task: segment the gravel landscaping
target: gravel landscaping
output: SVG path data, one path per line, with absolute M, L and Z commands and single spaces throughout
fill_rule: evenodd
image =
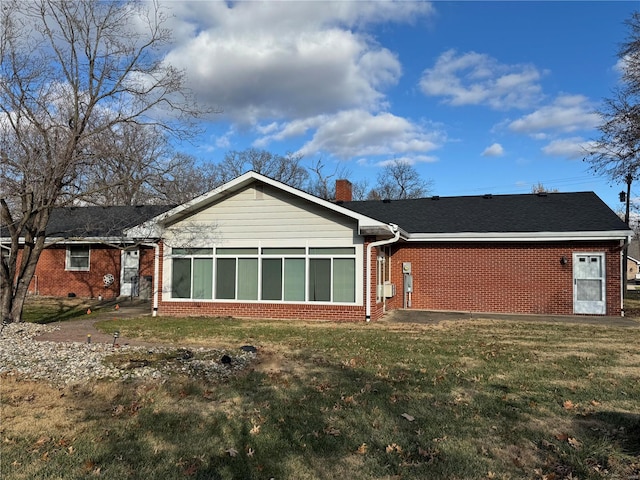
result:
M 96 343 L 38 341 L 34 339 L 40 335 L 57 330 L 57 326 L 43 325 L 28 323 L 18 323 L 4 326 L 0 338 L 0 375 L 17 375 L 23 378 L 38 380 L 45 380 L 55 385 L 80 383 L 95 379 L 120 379 L 145 378 L 160 379 L 169 375 L 181 374 L 199 377 L 210 380 L 223 379 L 246 368 L 257 357 L 254 349 L 249 348 L 239 349 L 233 352 L 213 349 L 198 348 L 192 349 L 169 347 L 150 347 Z

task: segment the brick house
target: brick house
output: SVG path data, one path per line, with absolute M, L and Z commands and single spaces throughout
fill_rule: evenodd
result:
M 429 198 L 392 201 L 352 201 L 349 181 L 337 181 L 337 202 L 328 202 L 251 171 L 212 191 L 125 232 L 133 239 L 145 232 L 158 240 L 153 279 L 153 314 L 357 320 L 376 320 L 389 310 L 401 308 L 504 313 L 622 315 L 621 252 L 632 232 L 593 192 Z
M 181 206 L 111 207 L 80 207 L 55 210 L 48 231 L 48 245 L 42 255 L 30 291 L 41 295 L 115 298 L 119 296 L 138 295 L 152 299 L 152 314 L 352 320 L 377 320 L 387 311 L 403 308 L 493 313 L 622 315 L 622 249 L 633 233 L 593 192 L 443 197 L 389 201 L 351 201 L 351 183 L 340 179 L 336 185 L 336 202 L 329 202 L 256 173 L 249 172 Z
M 102 297 L 106 299 L 132 295 L 151 297 L 151 278 L 153 273 L 155 244 L 144 237 L 134 239 L 126 237 L 123 231 L 167 210 L 172 206 L 116 206 L 112 207 L 73 207 L 54 209 L 47 230 L 47 244 L 40 257 L 34 277 L 29 286 L 29 293 L 35 295 L 64 297 L 75 296 L 86 298 Z M 6 237 L 8 233 L 4 231 L 0 237 L 0 246 L 5 253 L 10 243 Z

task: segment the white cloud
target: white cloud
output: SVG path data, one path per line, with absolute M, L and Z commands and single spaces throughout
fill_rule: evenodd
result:
M 592 148 L 592 142 L 586 140 L 580 137 L 571 137 L 569 138 L 560 139 L 550 142 L 549 144 L 542 148 L 543 153 L 550 156 L 565 157 L 571 159 L 575 159 L 582 158 L 586 155 L 586 151 Z
M 521 133 L 533 134 L 542 133 L 546 131 L 553 130 L 563 132 L 571 132 L 583 129 L 591 129 L 597 126 L 600 121 L 599 115 L 593 112 L 593 107 L 590 103 L 587 98 L 581 95 L 562 95 L 555 99 L 553 104 L 543 107 L 532 113 L 510 123 L 509 128 L 513 131 Z
M 395 155 L 410 155 L 418 161 L 427 158 L 420 156 L 439 147 L 444 142 L 444 135 L 436 129 L 431 130 L 389 113 L 373 114 L 365 110 L 347 110 L 334 115 L 320 115 L 316 117 L 293 121 L 280 125 L 278 131 L 259 139 L 257 145 L 264 146 L 275 140 L 281 140 L 312 133 L 312 138 L 297 152 L 306 155 L 312 155 L 322 151 L 342 159 L 347 159 L 366 156 Z
M 403 69 L 394 53 L 375 43 L 371 37 L 359 29 L 380 22 L 406 22 L 431 14 L 432 4 L 418 2 L 168 2 L 175 15 L 172 24 L 178 44 L 165 58 L 173 65 L 187 72 L 189 84 L 201 102 L 223 109 L 222 117 L 250 124 L 266 119 L 294 119 L 358 108 L 374 111 L 387 108 L 384 89 L 397 83 Z
M 501 144 L 497 143 L 494 143 L 488 147 L 483 151 L 481 155 L 485 157 L 496 157 L 503 156 L 504 154 L 504 150 Z
M 438 58 L 433 68 L 425 69 L 420 82 L 420 86 L 424 95 L 445 97 L 447 103 L 455 106 L 470 105 L 486 105 L 495 109 L 528 108 L 542 98 L 542 90 L 539 84 L 542 74 L 534 66 L 521 64 L 511 65 L 500 64 L 497 60 L 486 54 L 471 52 L 459 55 L 455 50 L 448 50 Z

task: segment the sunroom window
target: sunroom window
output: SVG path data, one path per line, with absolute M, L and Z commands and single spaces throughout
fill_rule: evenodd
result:
M 210 299 L 248 301 L 303 302 L 333 302 L 355 303 L 355 247 L 327 248 L 284 247 L 280 248 L 225 248 L 212 249 L 172 249 L 172 299 Z

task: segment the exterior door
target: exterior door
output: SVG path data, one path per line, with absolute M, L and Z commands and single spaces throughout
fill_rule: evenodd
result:
M 576 254 L 573 257 L 574 297 L 574 313 L 579 314 L 597 314 L 604 315 L 606 311 L 605 282 L 604 254 L 600 253 Z
M 120 296 L 138 296 L 139 274 L 139 249 L 131 250 L 122 251 L 121 260 L 121 279 Z

